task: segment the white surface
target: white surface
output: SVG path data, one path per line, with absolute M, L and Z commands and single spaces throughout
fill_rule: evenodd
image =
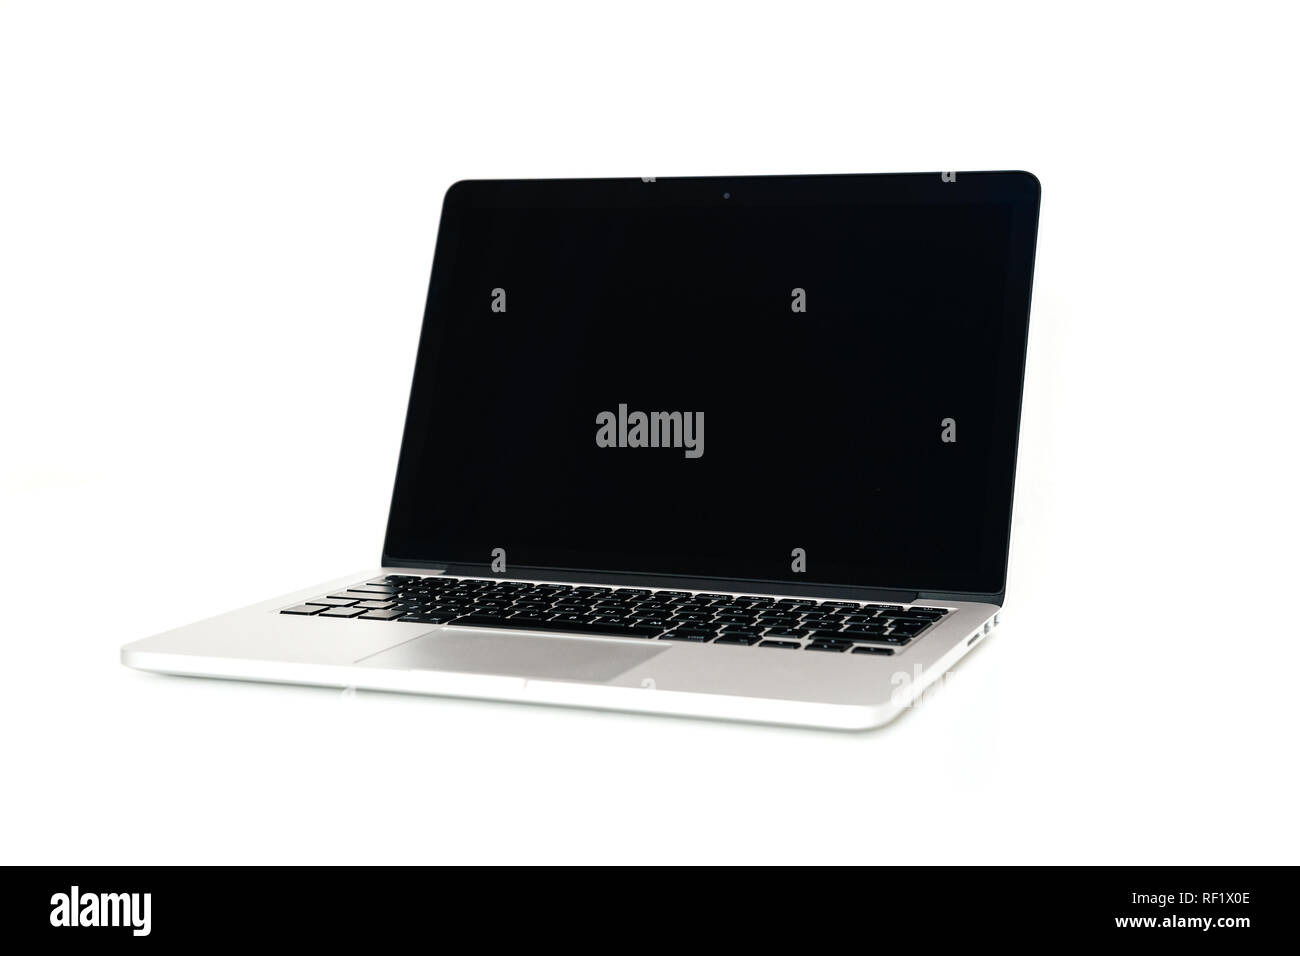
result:
M 1282 7 L 1090 6 L 1086 11 L 939 3 L 892 9 L 688 5 L 460 7 L 458 14 L 375 4 L 4 4 L 0 9 L 0 503 L 5 691 L 0 696 L 3 862 L 79 863 L 437 861 L 1296 862 L 1296 284 L 1295 60 Z M 377 562 L 442 191 L 463 177 L 997 169 L 1032 169 L 1045 184 L 1012 566 L 1002 633 L 963 663 L 935 698 L 881 732 L 852 735 L 509 705 L 153 677 L 118 666 L 121 643 Z M 1105 613 L 1069 613 L 1071 603 L 1106 595 Z

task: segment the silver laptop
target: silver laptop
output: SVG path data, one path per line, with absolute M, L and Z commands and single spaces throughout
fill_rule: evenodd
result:
M 123 647 L 124 665 L 169 674 L 323 685 L 847 729 L 872 728 L 890 721 L 997 626 L 1003 603 L 1039 192 L 1037 179 L 1020 171 L 880 175 L 458 182 L 446 194 L 380 564 Z

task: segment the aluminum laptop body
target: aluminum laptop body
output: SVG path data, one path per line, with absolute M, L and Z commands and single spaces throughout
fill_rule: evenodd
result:
M 334 686 L 860 730 L 888 723 L 992 631 L 1003 607 L 1039 193 L 1038 180 L 1023 171 L 878 175 L 459 182 L 445 198 L 382 559 L 378 565 L 124 646 L 124 665 L 167 674 Z

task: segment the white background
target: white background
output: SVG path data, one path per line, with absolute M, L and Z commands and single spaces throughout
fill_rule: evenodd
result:
M 6 594 L 0 605 L 0 849 L 4 862 L 82 863 L 427 861 L 1297 863 L 1296 677 L 1297 201 L 1294 28 L 1280 6 L 918 4 L 551 4 L 3 3 L 0 11 L 0 569 Z M 737 174 L 1027 168 L 1043 180 L 1043 201 L 1007 611 L 1002 632 L 959 667 L 939 694 L 883 731 L 854 735 L 477 702 L 159 677 L 119 666 L 120 644 L 377 563 L 442 194 L 457 178 Z

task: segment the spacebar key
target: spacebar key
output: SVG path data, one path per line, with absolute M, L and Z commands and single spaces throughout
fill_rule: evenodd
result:
M 447 622 L 449 626 L 486 627 L 511 630 L 528 630 L 554 632 L 565 632 L 594 635 L 648 638 L 659 634 L 664 628 L 654 626 L 640 625 L 595 624 L 580 622 L 548 621 L 543 622 L 529 621 L 491 616 L 473 615 L 463 617 Z

